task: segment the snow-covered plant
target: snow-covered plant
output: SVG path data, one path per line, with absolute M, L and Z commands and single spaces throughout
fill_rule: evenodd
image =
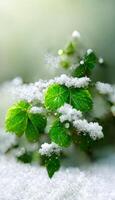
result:
M 71 39 L 67 45 L 64 49 L 60 49 L 58 53 L 60 57 L 59 64 L 66 72 L 57 77 L 53 79 L 47 80 L 40 80 L 34 83 L 26 84 L 21 83 L 16 85 L 13 91 L 15 97 L 17 101 L 14 105 L 10 107 L 7 113 L 5 123 L 6 131 L 8 132 L 15 133 L 19 137 L 26 137 L 27 141 L 33 143 L 39 143 L 41 146 L 38 151 L 43 165 L 45 165 L 47 169 L 49 177 L 52 177 L 55 172 L 59 169 L 60 165 L 60 161 L 63 157 L 63 153 L 72 143 L 77 145 L 84 150 L 88 149 L 93 144 L 100 139 L 104 137 L 102 130 L 102 126 L 95 122 L 90 113 L 93 107 L 93 102 L 92 91 L 95 87 L 94 83 L 90 78 L 93 68 L 97 65 L 103 64 L 103 59 L 101 58 L 98 59 L 92 49 L 85 50 L 81 48 L 79 39 L 80 35 L 78 31 L 74 31 L 72 35 Z M 103 91 L 103 85 L 97 82 L 96 87 L 101 91 Z M 107 86 L 105 93 L 110 94 L 112 89 Z

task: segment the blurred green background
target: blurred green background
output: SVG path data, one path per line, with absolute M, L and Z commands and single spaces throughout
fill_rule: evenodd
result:
M 56 0 L 0 0 L 0 82 L 13 78 L 17 76 L 21 76 L 25 81 L 33 81 L 39 78 L 47 78 L 52 75 L 52 71 L 45 67 L 44 66 L 44 59 L 48 52 L 53 53 L 51 54 L 56 55 L 58 49 L 64 46 L 64 45 L 70 36 L 73 30 L 77 30 L 80 31 L 83 43 L 89 48 L 94 49 L 97 53 L 97 55 L 102 56 L 109 65 L 109 67 L 104 70 L 100 70 L 98 73 L 99 77 L 103 80 L 113 83 L 115 79 L 115 55 L 114 57 L 115 48 L 115 0 Z

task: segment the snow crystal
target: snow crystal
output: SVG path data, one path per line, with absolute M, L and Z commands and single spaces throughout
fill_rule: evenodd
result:
M 64 74 L 63 74 L 59 77 L 55 77 L 54 79 L 46 80 L 39 80 L 38 82 L 27 84 L 22 84 L 22 81 L 20 80 L 13 79 L 15 80 L 13 80 L 11 85 L 14 85 L 10 88 L 8 88 L 12 94 L 15 100 L 25 100 L 29 102 L 31 102 L 35 100 L 37 100 L 42 103 L 43 103 L 44 98 L 44 92 L 47 87 L 52 84 L 57 83 L 61 85 L 64 85 L 68 87 L 73 87 L 77 88 L 84 87 L 88 86 L 90 79 L 88 77 L 76 78 L 70 77 Z
M 111 85 L 107 83 L 97 82 L 96 85 L 96 89 L 102 94 L 109 94 L 113 92 L 113 89 Z
M 87 51 L 87 55 L 89 55 L 94 51 L 92 49 L 88 49 Z
M 89 82 L 90 82 L 90 78 L 86 77 L 79 78 L 75 78 L 65 75 L 67 74 L 63 74 L 59 77 L 54 78 L 54 83 L 58 83 L 58 84 L 67 86 L 68 87 L 72 87 L 79 88 L 88 86 Z
M 61 49 L 58 50 L 58 55 L 62 55 L 63 54 L 63 50 Z
M 55 69 L 53 68 L 58 68 L 59 67 L 60 57 L 58 56 L 53 56 L 53 55 L 49 53 L 45 55 L 45 63 L 51 67 L 49 68 Z
M 61 114 L 59 118 L 62 123 L 66 121 L 67 121 L 71 122 L 76 129 L 80 132 L 84 132 L 89 134 L 89 135 L 93 140 L 100 139 L 104 136 L 102 130 L 102 126 L 101 126 L 96 122 L 91 122 L 87 123 L 89 122 L 85 119 L 82 119 L 82 115 L 81 111 L 79 111 L 71 107 L 73 106 L 70 105 L 65 103 L 64 106 L 60 107 L 58 110 L 59 113 Z
M 80 38 L 80 34 L 76 29 L 74 32 L 73 30 L 72 37 L 75 38 Z
M 62 115 L 60 116 L 60 120 L 63 124 L 64 121 L 67 121 L 71 122 L 78 119 L 82 117 L 82 115 L 81 111 L 79 111 L 75 109 L 73 109 L 71 105 L 66 103 L 58 109 L 58 112 Z
M 103 138 L 102 126 L 101 126 L 96 122 L 92 122 L 88 123 L 87 120 L 83 119 L 83 120 L 80 119 L 75 121 L 74 120 L 73 124 L 76 129 L 77 127 L 77 130 L 81 132 L 85 132 L 89 133 L 89 136 L 94 140 Z
M 72 87 L 79 88 L 88 86 L 90 80 L 88 77 L 76 78 L 71 77 L 64 74 L 62 74 L 62 75 L 53 79 L 47 80 L 40 80 L 34 83 L 26 84 L 22 84 L 22 79 L 20 78 L 19 77 L 11 81 L 5 83 L 0 86 L 0 90 L 3 95 L 8 93 L 12 98 L 9 99 L 13 99 L 13 103 L 15 101 L 22 100 L 26 100 L 27 102 L 31 102 L 35 100 L 40 101 L 38 102 L 43 103 L 44 99 L 44 93 L 45 89 L 46 89 L 51 85 L 55 83 L 62 85 L 64 85 L 68 87 Z
M 18 86 L 18 85 L 22 85 L 23 83 L 23 81 L 21 77 L 17 77 L 15 78 L 11 81 L 13 85 Z
M 104 63 L 104 59 L 100 57 L 98 60 L 99 63 L 102 64 Z
M 33 106 L 30 110 L 29 112 L 36 114 L 37 113 L 42 113 L 43 112 L 43 108 L 41 107 L 39 107 Z
M 2 129 L 4 128 L 0 128 L 0 153 L 5 153 L 11 146 L 16 144 L 16 139 L 15 135 L 7 133 Z
M 45 169 L 41 167 L 37 166 L 37 167 L 26 164 L 25 165 L 4 157 L 0 157 L 0 199 L 3 200 L 90 200 L 88 199 L 95 200 L 114 200 L 115 198 L 115 156 L 109 156 L 109 158 L 103 159 L 101 161 L 87 167 L 84 166 L 84 169 L 81 170 L 76 167 L 62 168 L 59 172 L 55 173 L 52 179 L 50 180 Z
M 49 156 L 53 153 L 58 154 L 60 153 L 61 149 L 58 145 L 52 142 L 51 144 L 46 143 L 42 144 L 40 150 L 39 148 L 39 152 L 41 155 L 45 155 Z
M 36 86 L 34 85 L 36 84 L 31 83 L 30 84 L 26 85 L 28 84 L 24 84 L 20 87 L 16 87 L 14 90 L 14 96 L 17 96 L 18 99 L 22 99 L 28 101 L 28 102 L 32 102 L 33 100 L 37 100 L 41 101 L 43 100 L 43 96 L 42 92 L 40 92 Z
M 83 59 L 82 61 L 81 59 L 80 64 L 83 65 L 84 63 Z
M 16 77 L 16 78 L 10 81 L 7 81 L 0 85 L 0 96 L 5 98 L 6 100 L 6 95 L 9 100 L 9 102 L 11 102 L 15 100 L 16 98 L 17 100 L 17 95 L 14 95 L 15 92 L 17 88 L 18 88 L 22 87 L 23 83 L 23 81 L 20 77 Z M 18 95 L 18 92 L 17 93 Z
M 15 153 L 13 151 L 13 155 L 15 155 L 15 157 L 18 157 L 24 154 L 26 150 L 24 149 L 26 148 L 22 147 L 17 149 L 16 148 Z
M 112 103 L 114 104 L 115 102 L 115 85 L 111 85 L 107 83 L 97 82 L 96 84 L 96 88 L 99 92 L 101 94 L 107 95 L 108 96 L 108 100 Z
M 67 128 L 67 130 L 70 126 L 70 124 L 69 123 L 65 123 L 65 128 Z
M 115 104 L 115 85 L 112 85 L 113 91 L 114 92 L 110 93 L 109 98 L 110 102 L 114 104 Z

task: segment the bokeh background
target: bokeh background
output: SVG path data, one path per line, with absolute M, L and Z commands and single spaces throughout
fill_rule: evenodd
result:
M 102 56 L 107 63 L 108 67 L 98 72 L 99 77 L 103 80 L 108 82 L 113 83 L 115 79 L 115 54 L 114 56 L 115 48 L 115 0 L 47 0 L 0 0 L 0 82 L 11 79 L 17 76 L 21 76 L 25 81 L 32 81 L 36 80 L 40 78 L 46 78 L 50 77 L 52 72 L 47 68 L 45 68 L 44 62 L 45 56 L 48 52 L 54 55 L 56 55 L 59 48 L 63 47 L 66 42 L 70 36 L 72 31 L 76 29 L 80 31 L 83 43 L 89 48 L 94 49 L 97 53 L 97 55 Z

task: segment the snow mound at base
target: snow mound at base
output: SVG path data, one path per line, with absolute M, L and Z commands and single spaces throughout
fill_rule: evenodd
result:
M 8 160 L 8 158 L 2 157 L 0 159 L 0 200 L 90 200 L 115 200 L 115 156 L 112 156 L 108 159 L 104 160 L 99 163 L 95 164 L 91 167 L 87 167 L 87 169 L 80 170 L 77 168 L 69 168 L 65 169 L 63 168 L 57 173 L 54 176 L 51 180 L 48 177 L 45 169 L 41 167 L 36 166 L 25 165 L 17 162 L 13 160 Z

